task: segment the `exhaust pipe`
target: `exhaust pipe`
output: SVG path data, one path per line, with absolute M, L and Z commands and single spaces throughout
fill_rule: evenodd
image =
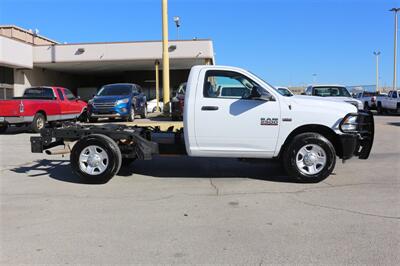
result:
M 45 153 L 48 155 L 62 155 L 67 154 L 71 152 L 71 148 L 70 148 L 69 144 L 65 146 L 64 149 L 53 151 L 52 151 L 49 149 L 45 150 Z

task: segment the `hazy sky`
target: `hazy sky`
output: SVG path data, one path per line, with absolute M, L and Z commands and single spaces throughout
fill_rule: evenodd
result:
M 211 0 L 169 0 L 170 38 L 176 39 L 176 29 L 171 17 L 178 14 L 181 18 L 180 38 L 186 39 L 199 38 L 209 38 L 213 40 L 217 64 L 232 65 L 246 68 L 274 85 L 301 85 L 311 83 L 313 79 L 312 74 L 316 73 L 317 83 L 338 83 L 348 85 L 375 84 L 375 63 L 374 50 L 381 50 L 380 65 L 380 82 L 388 86 L 392 85 L 393 69 L 393 52 L 394 14 L 388 10 L 395 6 L 400 7 L 400 1 L 390 0 L 280 0 L 247 0 Z M 29 29 L 39 29 L 40 34 L 60 42 L 87 42 L 157 40 L 161 39 L 161 0 L 85 0 L 0 0 L 0 24 L 12 24 Z

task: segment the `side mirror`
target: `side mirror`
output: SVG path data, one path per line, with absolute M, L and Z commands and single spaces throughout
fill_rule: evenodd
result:
M 275 98 L 269 93 L 260 93 L 260 91 L 258 87 L 253 87 L 250 94 L 250 98 L 252 99 L 266 101 L 275 101 Z
M 264 94 L 257 98 L 260 100 L 267 101 L 275 101 L 275 99 L 272 95 L 268 93 L 269 94 Z

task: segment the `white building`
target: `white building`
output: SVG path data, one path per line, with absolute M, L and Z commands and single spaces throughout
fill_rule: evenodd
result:
M 86 43 L 62 44 L 24 29 L 14 26 L 0 26 L 0 99 L 10 98 L 14 96 L 20 96 L 25 88 L 31 86 L 61 86 L 69 88 L 77 94 L 87 98 L 99 87 L 108 83 L 127 82 L 136 83 L 147 89 L 146 92 L 150 98 L 154 97 L 155 91 L 155 64 L 159 62 L 160 71 L 162 67 L 162 41 L 157 41 Z M 169 42 L 170 62 L 170 88 L 177 88 L 181 82 L 185 82 L 192 66 L 202 64 L 215 64 L 212 40 L 180 40 Z M 162 80 L 160 80 L 160 88 L 162 88 Z

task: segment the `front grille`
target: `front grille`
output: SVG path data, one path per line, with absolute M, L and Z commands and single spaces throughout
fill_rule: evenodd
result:
M 115 106 L 115 102 L 97 102 L 93 103 L 94 108 L 111 108 Z
M 374 120 L 373 116 L 371 112 L 361 111 L 359 111 L 358 114 L 358 120 L 357 118 L 358 127 L 357 131 L 362 135 L 364 134 L 369 135 L 374 134 Z

